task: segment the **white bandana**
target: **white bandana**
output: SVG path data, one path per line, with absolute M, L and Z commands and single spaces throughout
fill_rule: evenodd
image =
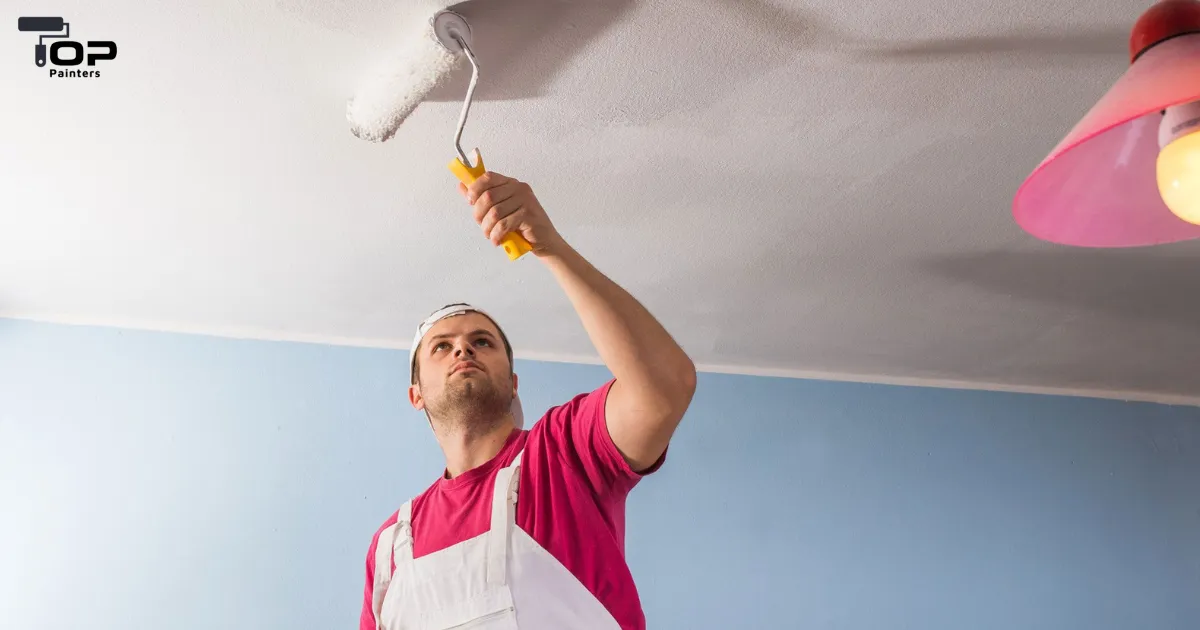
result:
M 418 327 L 410 347 L 410 382 L 412 378 L 412 374 L 415 370 L 416 356 L 417 349 L 422 339 L 437 322 L 445 318 L 473 312 L 481 314 L 491 319 L 490 315 L 478 308 L 465 304 L 452 304 L 439 309 L 426 318 Z M 519 429 L 523 427 L 523 412 L 518 395 L 514 394 L 510 410 L 513 416 L 515 426 Z

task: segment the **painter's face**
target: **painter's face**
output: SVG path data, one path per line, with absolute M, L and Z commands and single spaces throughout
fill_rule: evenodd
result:
M 477 313 L 467 313 L 440 319 L 425 336 L 417 353 L 418 383 L 410 387 L 410 400 L 415 408 L 427 410 L 434 418 L 477 418 L 491 420 L 509 410 L 516 386 L 516 378 L 512 371 L 499 331 L 488 318 Z

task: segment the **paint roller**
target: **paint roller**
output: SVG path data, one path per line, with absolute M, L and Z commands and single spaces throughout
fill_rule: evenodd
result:
M 460 14 L 443 8 L 447 4 L 438 2 L 439 8 L 429 20 L 415 24 L 402 45 L 376 71 L 348 103 L 347 116 L 352 133 L 359 138 L 374 142 L 384 142 L 393 137 L 399 126 L 433 90 L 447 78 L 464 55 L 472 65 L 472 74 L 454 137 L 454 146 L 458 155 L 449 164 L 449 170 L 465 185 L 470 185 L 487 171 L 478 148 L 473 150 L 473 160 L 462 148 L 461 139 L 480 73 L 478 61 L 471 47 L 472 40 L 470 26 Z M 518 232 L 511 232 L 504 237 L 501 244 L 510 260 L 516 260 L 533 248 Z
M 22 32 L 45 32 L 59 33 L 51 35 L 44 34 L 39 36 L 39 40 L 35 47 L 35 64 L 39 67 L 45 67 L 47 60 L 47 47 L 44 43 L 45 38 L 68 38 L 70 33 L 69 24 L 61 17 L 18 17 L 18 30 Z

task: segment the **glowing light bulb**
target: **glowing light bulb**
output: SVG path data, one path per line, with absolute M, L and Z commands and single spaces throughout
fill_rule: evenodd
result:
M 1200 101 L 1167 109 L 1159 126 L 1159 152 L 1156 168 L 1159 192 L 1165 204 L 1176 216 L 1190 223 L 1200 225 L 1200 132 Z

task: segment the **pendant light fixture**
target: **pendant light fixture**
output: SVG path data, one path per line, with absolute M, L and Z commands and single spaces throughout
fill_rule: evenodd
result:
M 1123 75 L 1027 178 L 1015 195 L 1012 214 L 1020 227 L 1035 237 L 1055 243 L 1088 247 L 1124 247 L 1153 245 L 1200 238 L 1200 0 L 1163 0 L 1144 13 L 1134 26 L 1130 40 L 1130 65 Z

